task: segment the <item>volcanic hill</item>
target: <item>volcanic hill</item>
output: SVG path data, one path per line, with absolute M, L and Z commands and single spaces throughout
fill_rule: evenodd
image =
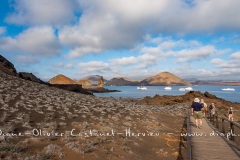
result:
M 149 84 L 150 85 L 163 85 L 178 86 L 182 85 L 187 86 L 191 86 L 191 83 L 187 82 L 187 81 L 182 79 L 171 73 L 167 72 L 163 72 L 159 74 L 152 77 L 150 77 L 142 81 L 143 82 L 145 82 Z
M 187 82 L 187 81 L 182 79 L 171 73 L 167 72 L 163 72 L 159 74 L 145 79 L 140 81 L 133 80 L 123 77 L 114 78 L 110 80 L 105 84 L 108 85 L 113 85 L 120 86 L 124 85 L 133 86 L 139 86 L 143 84 L 145 85 L 152 86 L 169 86 L 167 85 L 174 86 L 191 86 L 191 83 Z
M 58 75 L 50 79 L 48 83 L 53 84 L 75 84 L 77 83 L 73 80 L 61 74 Z

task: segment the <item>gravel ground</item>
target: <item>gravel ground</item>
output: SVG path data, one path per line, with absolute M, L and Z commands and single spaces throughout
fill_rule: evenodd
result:
M 140 105 L 138 99 L 118 98 L 103 98 L 67 91 L 41 84 L 36 83 L 0 73 L 0 159 L 22 159 L 26 160 L 31 159 L 127 159 L 136 159 L 140 160 L 151 159 L 182 159 L 179 151 L 180 133 L 184 123 L 184 116 L 190 104 L 156 105 Z

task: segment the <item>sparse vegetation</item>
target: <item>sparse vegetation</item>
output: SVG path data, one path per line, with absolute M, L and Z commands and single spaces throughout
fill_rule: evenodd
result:
M 130 127 L 132 132 L 141 133 L 149 131 L 160 132 L 165 129 L 172 132 L 181 128 L 182 113 L 184 115 L 188 105 L 177 105 L 171 106 L 155 105 L 139 105 L 137 99 L 109 98 L 102 98 L 71 92 L 40 84 L 6 75 L 1 77 L 0 90 L 0 129 L 6 133 L 30 133 L 21 137 L 5 137 L 6 139 L 0 140 L 0 155 L 2 159 L 22 159 L 26 160 L 31 159 L 40 159 L 44 160 L 51 159 L 59 159 L 65 157 L 72 153 L 91 159 L 97 158 L 101 159 L 104 157 L 109 159 L 113 158 L 130 159 L 137 155 L 141 159 L 161 159 L 161 154 L 156 154 L 155 150 L 166 147 L 163 137 L 159 136 L 154 138 L 150 137 L 133 136 L 129 137 L 125 135 L 126 129 Z M 178 148 L 178 144 L 176 142 L 175 147 L 171 152 L 177 152 Z M 72 129 L 75 129 L 73 133 L 79 136 L 71 136 Z M 35 134 L 33 136 L 33 129 L 37 129 Z M 115 135 L 107 136 L 107 133 L 111 135 L 113 131 Z M 180 120 L 175 119 L 177 115 Z M 163 119 L 172 119 L 168 121 Z M 12 155 L 9 153 L 17 153 Z M 146 145 L 150 147 L 145 148 Z

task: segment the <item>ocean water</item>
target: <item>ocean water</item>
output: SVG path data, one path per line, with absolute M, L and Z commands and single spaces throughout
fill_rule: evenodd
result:
M 164 86 L 146 86 L 148 90 L 137 90 L 137 86 L 105 86 L 105 88 L 113 90 L 118 90 L 122 92 L 97 93 L 94 93 L 95 96 L 104 97 L 114 97 L 133 98 L 142 98 L 146 96 L 151 96 L 151 97 L 157 94 L 161 96 L 162 95 L 183 95 L 187 92 L 183 91 L 179 91 L 179 88 L 186 88 L 186 86 L 172 86 L 172 90 L 164 90 Z M 240 102 L 240 86 L 215 86 L 203 85 L 199 85 L 197 86 L 192 86 L 193 90 L 195 91 L 199 91 L 203 93 L 207 91 L 208 92 L 215 95 L 220 98 L 222 98 L 229 101 L 236 102 Z M 233 88 L 236 90 L 234 91 L 226 91 L 220 90 L 223 88 Z

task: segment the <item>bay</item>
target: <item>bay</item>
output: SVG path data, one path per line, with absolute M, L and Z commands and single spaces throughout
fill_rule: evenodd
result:
M 186 86 L 172 86 L 172 90 L 165 90 L 164 87 L 166 86 L 146 86 L 148 90 L 138 90 L 137 87 L 139 86 L 105 86 L 105 88 L 113 90 L 118 90 L 122 92 L 97 93 L 94 93 L 95 96 L 104 97 L 113 97 L 132 98 L 142 98 L 147 96 L 151 96 L 152 97 L 157 94 L 161 96 L 162 95 L 183 95 L 187 92 L 185 91 L 179 91 L 179 88 L 186 88 Z M 240 86 L 217 86 L 203 85 L 200 85 L 196 86 L 192 86 L 193 90 L 195 91 L 199 91 L 203 93 L 208 92 L 215 95 L 220 98 L 233 102 L 240 102 Z M 223 91 L 222 88 L 233 88 L 236 90 L 234 91 Z

